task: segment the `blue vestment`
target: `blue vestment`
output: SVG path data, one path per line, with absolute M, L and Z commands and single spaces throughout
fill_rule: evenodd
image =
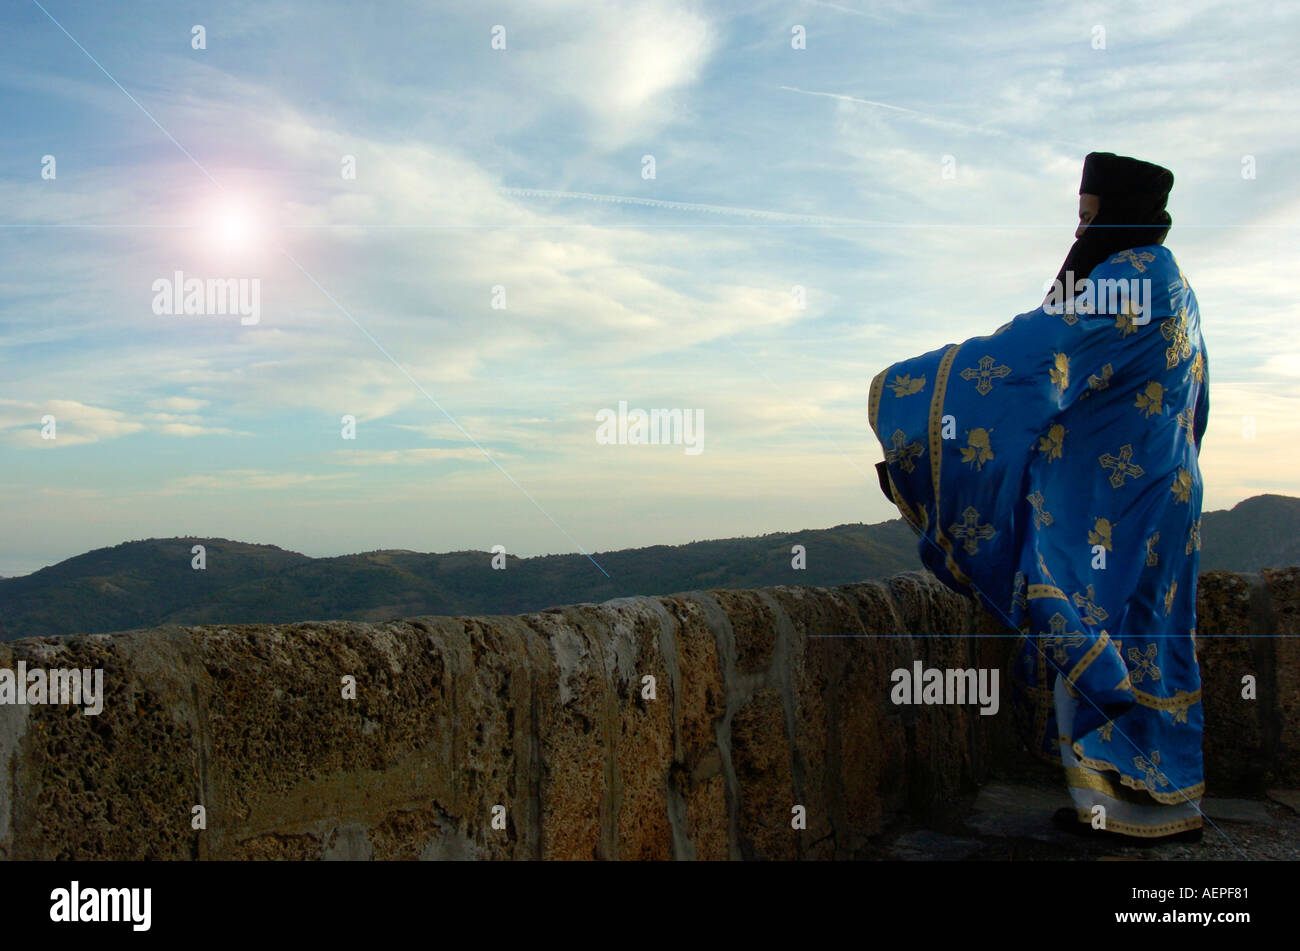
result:
M 1187 805 L 1203 794 L 1201 680 L 1194 652 L 1202 486 L 1197 457 L 1208 414 L 1208 370 L 1195 297 L 1169 250 L 1153 244 L 1112 255 L 1088 276 L 1095 293 L 1075 311 L 1039 308 L 1016 317 L 995 332 L 894 364 L 873 379 L 869 403 L 870 422 L 884 449 L 892 493 L 902 515 L 918 529 L 922 562 L 950 588 L 974 598 L 1020 636 L 1014 656 L 1012 710 L 1031 749 L 1059 763 L 1064 742 L 1071 785 L 1086 785 L 1120 801 Z M 1142 309 L 1116 295 L 1117 282 L 1147 281 Z M 1059 707 L 1053 698 L 1062 673 L 1072 704 Z M 1073 722 L 1057 723 L 1057 709 L 1068 709 Z

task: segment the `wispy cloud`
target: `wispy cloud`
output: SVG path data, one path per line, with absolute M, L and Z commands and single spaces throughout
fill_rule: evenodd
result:
M 121 411 L 68 400 L 52 400 L 46 403 L 26 402 L 0 398 L 0 430 L 11 445 L 49 449 L 82 445 L 140 432 L 146 425 Z
M 243 469 L 228 469 L 191 475 L 173 480 L 162 489 L 160 494 L 168 495 L 217 491 L 232 494 L 248 491 L 285 491 L 296 490 L 309 486 L 338 486 L 346 477 L 341 475 L 300 473 Z
M 359 450 L 339 451 L 331 454 L 328 460 L 336 464 L 351 466 L 401 466 L 422 465 L 433 462 L 454 460 L 487 464 L 487 459 L 479 450 L 472 448 L 424 448 L 397 450 Z M 511 458 L 514 454 L 490 449 L 492 457 L 505 460 Z

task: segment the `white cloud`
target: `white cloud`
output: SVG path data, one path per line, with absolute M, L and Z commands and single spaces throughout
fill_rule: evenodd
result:
M 174 422 L 166 422 L 157 426 L 156 431 L 166 435 L 190 438 L 200 436 L 225 435 L 252 435 L 245 432 L 241 432 L 225 427 L 215 427 L 192 423 Z
M 120 411 L 69 400 L 52 400 L 43 403 L 0 399 L 0 429 L 11 444 L 20 446 L 53 448 L 81 445 L 131 434 L 144 430 L 145 424 Z M 45 415 L 54 417 L 54 439 L 45 439 L 42 434 L 43 426 L 42 419 Z
M 172 396 L 149 401 L 149 405 L 155 409 L 171 413 L 189 414 L 196 413 L 211 401 L 179 396 Z
M 596 123 L 592 133 L 597 143 L 608 149 L 620 147 L 635 137 L 648 137 L 679 114 L 681 103 L 673 101 L 670 95 L 697 81 L 719 40 L 716 29 L 705 17 L 685 5 L 657 0 L 622 2 L 550 4 L 547 13 L 563 26 L 552 34 L 566 37 L 541 48 L 523 38 L 515 40 L 529 81 L 550 93 L 570 97 L 584 106 Z

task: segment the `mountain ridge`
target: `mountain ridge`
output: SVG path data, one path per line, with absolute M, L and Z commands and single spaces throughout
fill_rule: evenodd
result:
M 169 624 L 283 623 L 333 619 L 376 621 L 408 616 L 519 614 L 559 605 L 709 588 L 745 589 L 795 583 L 831 587 L 921 567 L 914 534 L 900 518 L 876 523 L 848 523 L 826 528 L 599 552 L 594 556 L 611 577 L 606 578 L 581 553 L 506 557 L 504 570 L 492 569 L 492 553 L 471 551 L 427 553 L 395 548 L 317 558 L 273 545 L 194 537 L 134 540 L 80 554 L 22 577 L 0 578 L 0 642 L 28 636 L 100 633 Z M 1231 509 L 1203 512 L 1201 570 L 1254 571 L 1300 563 L 1300 497 L 1266 494 L 1241 501 Z M 193 570 L 191 547 L 205 545 L 206 569 Z M 806 547 L 806 568 L 792 567 L 793 545 Z

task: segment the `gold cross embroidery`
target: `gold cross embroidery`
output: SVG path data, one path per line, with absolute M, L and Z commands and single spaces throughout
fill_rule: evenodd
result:
M 1145 272 L 1146 264 L 1155 260 L 1155 255 L 1148 252 L 1135 252 L 1131 249 L 1121 252 L 1111 259 L 1110 263 L 1118 263 L 1129 262 L 1140 273 Z
M 1053 523 L 1053 517 L 1045 508 L 1045 499 L 1041 492 L 1037 491 L 1026 497 L 1032 506 L 1034 511 L 1033 515 L 1035 526 L 1040 529 Z
M 993 380 L 1003 378 L 1012 372 L 1010 367 L 1005 365 L 996 365 L 996 359 L 989 355 L 984 355 L 978 362 L 977 367 L 969 367 L 961 371 L 959 375 L 964 379 L 969 381 L 978 379 L 975 389 L 981 395 L 987 395 L 993 388 Z
M 906 472 L 911 473 L 915 468 L 914 460 L 923 454 L 925 448 L 917 441 L 908 444 L 906 435 L 901 429 L 895 431 L 891 438 L 892 448 L 885 451 L 886 461 L 891 464 L 896 464 Z
M 1160 680 L 1162 675 L 1160 669 L 1155 663 L 1158 649 L 1156 643 L 1149 643 L 1144 651 L 1139 651 L 1137 647 L 1130 647 L 1127 652 L 1129 661 L 1134 666 L 1130 672 L 1133 683 L 1141 683 L 1145 678 L 1153 682 Z
M 968 507 L 963 513 L 963 522 L 950 525 L 950 531 L 954 537 L 964 539 L 963 545 L 968 554 L 973 555 L 978 554 L 978 543 L 980 539 L 988 540 L 999 534 L 989 524 L 979 525 L 979 512 L 973 507 Z
M 1182 360 L 1192 356 L 1192 347 L 1187 330 L 1187 316 L 1184 308 L 1177 317 L 1171 317 L 1163 321 L 1161 325 L 1161 335 L 1171 343 L 1166 352 L 1166 369 L 1172 369 Z
M 1155 546 L 1158 541 L 1160 532 L 1157 531 L 1147 540 L 1146 545 L 1147 552 L 1146 559 L 1146 566 L 1154 566 L 1158 565 L 1158 552 L 1155 551 Z
M 1186 429 L 1186 437 L 1188 444 L 1194 446 L 1194 433 L 1193 429 L 1194 421 L 1194 410 L 1191 406 L 1175 415 L 1179 427 Z
M 1199 517 L 1191 526 L 1185 548 L 1185 554 L 1190 555 L 1193 549 L 1202 550 L 1200 531 L 1201 521 Z
M 1059 613 L 1055 613 L 1049 620 L 1050 635 L 1042 638 L 1042 645 L 1052 652 L 1057 665 L 1064 665 L 1069 659 L 1068 648 L 1076 648 L 1082 646 L 1086 640 L 1085 636 L 1078 632 L 1066 632 L 1067 621 L 1065 617 Z
M 1096 625 L 1105 620 L 1109 616 L 1107 611 L 1102 607 L 1094 603 L 1095 596 L 1094 585 L 1090 583 L 1085 589 L 1086 594 L 1076 592 L 1072 597 L 1073 602 L 1077 608 L 1081 610 L 1084 623 L 1091 625 Z
M 1145 773 L 1145 779 L 1148 789 L 1153 789 L 1156 785 L 1165 786 L 1170 783 L 1157 768 L 1161 758 L 1159 751 L 1152 751 L 1149 761 L 1146 757 L 1138 756 L 1133 759 L 1134 765 Z
M 1120 448 L 1118 457 L 1105 453 L 1099 457 L 1099 461 L 1103 468 L 1111 469 L 1112 473 L 1109 479 L 1111 486 L 1118 489 L 1124 485 L 1126 477 L 1139 478 L 1145 474 L 1143 469 L 1138 465 L 1132 463 L 1133 449 L 1131 444 L 1126 444 Z

